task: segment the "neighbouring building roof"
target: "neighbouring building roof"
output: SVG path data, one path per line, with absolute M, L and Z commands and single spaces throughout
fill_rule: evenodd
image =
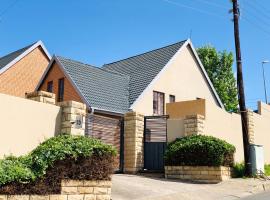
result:
M 102 69 L 109 71 L 117 72 L 121 74 L 130 76 L 129 91 L 129 104 L 132 105 L 136 100 L 139 96 L 147 87 L 163 68 L 182 46 L 186 41 L 186 40 L 167 46 L 157 49 L 135 56 L 125 59 L 108 64 L 105 64 Z
M 25 47 L 8 54 L 2 57 L 0 57 L 0 74 L 7 70 L 7 69 L 13 65 L 29 53 L 36 48 L 36 47 L 41 46 L 44 52 L 48 58 L 49 59 L 51 59 L 51 57 L 50 55 L 41 41 L 38 41 L 34 43 Z
M 61 57 L 57 56 L 56 58 L 64 69 L 65 73 L 66 72 L 81 94 L 91 107 L 98 110 L 104 110 L 119 113 L 125 113 L 129 108 L 128 95 L 129 77 L 120 75 L 115 73 L 108 72 L 99 68 L 79 62 Z

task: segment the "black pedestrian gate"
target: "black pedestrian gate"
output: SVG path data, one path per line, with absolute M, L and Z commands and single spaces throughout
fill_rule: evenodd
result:
M 144 168 L 145 170 L 161 172 L 164 171 L 164 154 L 166 149 L 167 143 L 167 120 L 168 116 L 147 116 L 144 120 Z

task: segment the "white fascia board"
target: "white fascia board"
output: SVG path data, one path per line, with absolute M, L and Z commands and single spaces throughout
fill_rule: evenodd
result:
M 190 42 L 190 38 L 188 41 L 193 53 L 194 54 L 197 61 L 198 62 L 201 69 L 209 85 L 212 90 L 215 97 L 216 97 L 217 101 L 219 104 L 221 108 L 225 109 L 223 104 L 221 100 L 220 99 L 219 95 L 217 94 L 216 90 L 213 85 L 203 65 L 197 53 L 197 52 L 194 47 L 191 41 Z
M 224 106 L 221 101 L 207 74 L 192 44 L 190 39 L 187 39 L 185 42 L 175 54 L 163 68 L 151 82 L 144 90 L 139 96 L 133 103 L 130 107 L 129 109 L 133 110 L 136 104 L 144 97 L 147 92 L 157 81 L 161 76 L 168 68 L 177 56 L 183 51 L 184 47 L 190 46 L 195 56 L 196 60 L 197 60 L 202 71 L 207 81 L 207 82 L 212 90 L 215 97 L 216 97 L 218 104 L 219 102 L 220 107 L 224 109 Z
M 15 64 L 31 52 L 36 48 L 39 46 L 43 47 L 42 48 L 49 60 L 51 59 L 51 57 L 49 53 L 46 48 L 42 42 L 43 41 L 38 41 L 26 50 L 20 55 L 13 60 L 5 66 L 0 70 L 0 74 L 1 74 L 7 70 L 12 66 Z

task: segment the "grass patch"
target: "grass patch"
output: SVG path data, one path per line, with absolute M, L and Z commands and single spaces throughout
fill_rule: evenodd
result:
M 234 178 L 244 178 L 245 176 L 244 177 L 245 173 L 245 167 L 244 163 L 236 163 L 233 167 L 233 174 Z
M 270 164 L 266 164 L 268 165 L 265 165 L 265 172 L 266 176 L 270 176 Z

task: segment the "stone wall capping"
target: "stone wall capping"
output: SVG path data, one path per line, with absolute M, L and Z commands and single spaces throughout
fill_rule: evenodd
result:
M 43 91 L 35 91 L 33 92 L 25 93 L 25 98 L 27 98 L 27 99 L 35 101 L 44 103 L 51 104 L 55 105 L 55 94 Z
M 55 98 L 55 94 L 53 93 L 48 92 L 44 91 L 35 91 L 33 92 L 29 92 L 25 93 L 25 97 L 28 98 L 37 97 L 39 96 L 51 98 Z

